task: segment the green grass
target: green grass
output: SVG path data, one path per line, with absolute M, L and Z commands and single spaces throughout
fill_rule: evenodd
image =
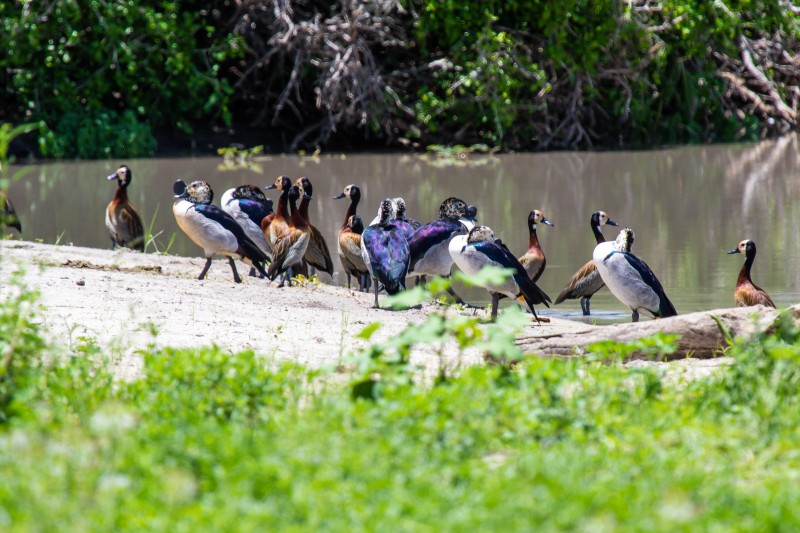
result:
M 4 531 L 214 530 L 368 531 L 515 530 L 558 531 L 569 529 L 593 531 L 760 530 L 797 529 L 800 467 L 800 335 L 788 319 L 774 332 L 749 342 L 737 341 L 729 350 L 736 363 L 711 378 L 676 383 L 649 368 L 627 368 L 609 359 L 626 348 L 601 345 L 599 355 L 582 360 L 547 360 L 528 356 L 512 370 L 499 366 L 477 366 L 430 381 L 394 378 L 416 374 L 412 367 L 396 368 L 409 339 L 379 344 L 361 354 L 352 375 L 313 371 L 294 365 L 268 365 L 254 352 L 230 354 L 217 348 L 146 350 L 142 378 L 128 383 L 114 380 L 109 363 L 91 342 L 77 343 L 73 353 L 56 353 L 38 336 L 34 295 L 21 288 L 9 292 L 0 305 L 0 525 Z M 370 401 L 353 393 L 364 381 L 362 370 L 382 385 Z M 440 336 L 451 335 L 453 326 L 443 326 Z M 433 330 L 427 326 L 418 328 L 423 338 Z M 662 339 L 651 344 L 669 349 Z

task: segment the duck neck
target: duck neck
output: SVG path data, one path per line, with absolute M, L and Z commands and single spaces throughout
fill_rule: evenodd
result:
M 349 206 L 345 215 L 344 222 L 341 228 L 345 228 L 348 224 L 350 217 L 356 215 L 357 207 L 360 200 L 360 195 L 351 196 L 351 201 Z
M 282 190 L 281 194 L 278 200 L 278 204 L 275 213 L 276 217 L 282 218 L 286 220 L 291 216 L 288 210 L 288 190 Z
M 117 189 L 115 193 L 115 201 L 119 203 L 120 202 L 128 202 L 127 187 L 120 185 Z
M 752 284 L 751 275 L 751 269 L 755 258 L 755 254 L 747 254 L 745 262 L 740 271 L 737 281 L 737 286 L 747 283 Z
M 302 229 L 306 227 L 307 225 L 305 220 L 302 216 L 296 204 L 296 200 L 288 200 L 289 206 L 291 210 L 290 222 L 293 227 Z
M 308 224 L 309 219 L 308 212 L 310 201 L 309 197 L 304 196 L 300 203 L 298 210 L 297 210 L 300 217 Z
M 596 240 L 596 243 L 599 244 L 603 243 L 606 240 L 602 232 L 600 224 L 593 219 L 592 218 L 591 224 L 591 228 Z
M 529 249 L 540 249 L 540 246 L 536 230 L 536 223 L 529 223 Z

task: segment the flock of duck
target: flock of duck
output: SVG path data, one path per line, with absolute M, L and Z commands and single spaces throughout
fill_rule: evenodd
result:
M 354 277 L 361 291 L 373 290 L 377 308 L 379 291 L 394 295 L 406 289 L 406 279 L 415 276 L 417 285 L 429 276 L 449 276 L 453 265 L 472 276 L 488 265 L 509 269 L 510 275 L 504 282 L 488 281 L 481 282 L 492 298 L 491 317 L 496 317 L 499 300 L 506 297 L 523 301 L 538 320 L 534 306 L 552 304 L 550 297 L 536 285 L 547 263 L 537 236 L 537 224 L 554 225 L 538 208 L 528 214 L 529 248 L 517 258 L 489 227 L 477 224 L 477 208 L 451 196 L 440 204 L 439 217 L 425 225 L 407 217 L 403 198 L 386 198 L 380 202 L 377 215 L 366 227 L 357 209 L 362 196 L 358 185 L 349 185 L 333 199 L 350 199 L 338 234 L 337 251 L 349 288 Z M 188 184 L 178 179 L 174 184 L 173 213 L 181 230 L 204 251 L 206 262 L 197 279 L 205 278 L 214 255 L 227 256 L 235 283 L 241 283 L 235 260 L 250 264 L 250 275 L 273 280 L 280 277 L 280 286 L 292 285 L 292 277 L 321 271 L 332 275 L 335 267 L 325 239 L 309 219 L 309 206 L 314 194 L 310 179 L 281 176 L 265 189 L 281 191 L 276 207 L 257 185 L 243 185 L 224 191 L 220 207 L 213 205 L 214 193 L 208 182 L 199 180 Z M 661 319 L 678 314 L 657 277 L 643 260 L 631 251 L 635 233 L 629 228 L 622 229 L 614 241 L 606 241 L 602 232 L 603 225 L 619 226 L 603 211 L 593 212 L 589 223 L 596 241 L 592 258 L 574 274 L 554 303 L 579 298 L 584 316 L 590 314 L 590 298 L 606 284 L 614 296 L 631 310 L 633 323 L 642 315 Z M 133 176 L 129 167 L 123 165 L 107 178 L 117 182 L 117 191 L 107 207 L 105 222 L 114 248 L 125 247 L 143 251 L 145 236 L 141 218 L 126 195 Z M 767 293 L 752 282 L 751 271 L 757 248 L 752 240 L 743 240 L 729 254 L 740 253 L 746 256 L 737 280 L 734 295 L 736 306 L 764 305 L 776 307 Z M 22 230 L 9 199 L 3 198 L 6 225 Z M 451 288 L 447 289 L 457 303 L 466 304 Z

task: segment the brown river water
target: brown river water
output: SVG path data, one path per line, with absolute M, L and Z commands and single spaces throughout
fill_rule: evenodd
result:
M 424 223 L 436 217 L 440 201 L 453 195 L 478 206 L 478 222 L 491 227 L 518 256 L 528 247 L 527 216 L 531 209 L 540 208 L 556 227 L 538 226 L 538 235 L 548 261 L 539 284 L 554 300 L 574 272 L 591 257 L 595 242 L 588 223 L 591 212 L 604 209 L 614 221 L 637 232 L 633 251 L 650 265 L 680 313 L 733 306 L 733 288 L 744 257 L 725 253 L 747 237 L 759 246 L 752 277 L 781 307 L 800 301 L 800 246 L 796 230 L 800 221 L 800 142 L 796 136 L 761 143 L 686 147 L 636 152 L 572 152 L 475 156 L 466 161 L 440 160 L 430 156 L 386 154 L 335 154 L 316 157 L 276 156 L 260 158 L 245 166 L 225 162 L 221 157 L 51 162 L 12 166 L 11 173 L 16 175 L 9 192 L 22 221 L 24 239 L 109 249 L 110 243 L 104 224 L 105 209 L 117 185 L 104 179 L 123 162 L 134 171 L 129 197 L 157 238 L 147 252 L 165 251 L 171 238 L 176 236 L 167 253 L 200 257 L 203 252 L 178 229 L 171 210 L 173 181 L 204 179 L 214 188 L 216 204 L 226 189 L 245 182 L 265 186 L 282 174 L 309 177 L 315 187 L 310 216 L 327 240 L 337 266 L 336 237 L 349 201 L 331 199 L 348 184 L 357 183 L 363 192 L 359 212 L 368 224 L 383 197 L 404 196 L 410 216 Z M 594 320 L 625 321 L 630 313 L 604 288 L 591 300 Z M 543 312 L 552 316 L 580 318 L 579 300 L 571 300 Z M 460 290 L 474 304 L 488 304 L 486 292 L 476 289 Z M 610 241 L 619 229 L 607 225 L 603 231 Z M 343 276 L 337 271 L 333 281 L 343 285 Z M 276 201 L 278 191 L 266 191 Z M 331 282 L 325 273 L 322 282 Z

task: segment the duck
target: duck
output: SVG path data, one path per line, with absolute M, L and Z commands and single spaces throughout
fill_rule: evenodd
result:
M 401 228 L 394 224 L 392 220 L 393 213 L 392 198 L 385 198 L 380 205 L 376 220 L 365 229 L 362 235 L 361 245 L 363 258 L 373 282 L 375 299 L 374 304 L 375 309 L 379 307 L 378 300 L 379 282 L 390 296 L 405 290 L 405 279 L 408 273 L 410 261 L 410 253 L 409 244 Z
M 638 322 L 641 313 L 657 318 L 665 318 L 678 315 L 676 309 L 667 296 L 660 282 L 646 263 L 630 251 L 634 238 L 634 232 L 629 228 L 623 228 L 615 241 L 599 243 L 594 249 L 593 260 L 602 279 L 615 297 L 632 310 L 632 322 Z
M 591 259 L 579 269 L 572 277 L 566 286 L 557 297 L 555 303 L 557 305 L 568 299 L 580 298 L 581 308 L 584 316 L 590 315 L 590 300 L 593 295 L 604 286 L 604 282 L 597 272 L 595 263 Z M 603 211 L 594 211 L 590 218 L 590 226 L 598 244 L 606 242 L 601 230 L 603 225 L 619 226 L 616 222 L 610 219 L 607 213 Z
M 347 287 L 351 289 L 351 277 L 355 277 L 359 283 L 359 291 L 367 291 L 370 273 L 365 263 L 361 249 L 362 234 L 364 230 L 363 221 L 357 213 L 357 207 L 361 197 L 360 188 L 353 183 L 344 188 L 343 192 L 336 195 L 332 199 L 350 198 L 350 202 L 344 220 L 337 237 L 337 251 L 344 271 L 347 277 Z
M 173 213 L 179 226 L 189 238 L 204 250 L 206 263 L 197 279 L 203 281 L 211 265 L 212 257 L 216 254 L 227 256 L 229 261 L 235 283 L 242 283 L 235 265 L 234 259 L 240 259 L 256 268 L 262 277 L 266 277 L 264 266 L 268 259 L 267 255 L 248 237 L 244 230 L 230 214 L 212 204 L 214 194 L 209 184 L 201 180 L 194 181 L 187 186 L 184 181 L 179 179 L 173 185 L 174 196 Z
M 729 254 L 733 254 L 740 253 L 745 255 L 745 261 L 738 276 L 734 293 L 734 299 L 737 307 L 742 307 L 758 305 L 763 305 L 769 307 L 776 308 L 776 306 L 768 294 L 762 289 L 753 283 L 751 276 L 751 270 L 756 254 L 756 245 L 754 241 L 747 239 L 740 242 L 736 248 L 727 252 Z
M 145 243 L 143 224 L 141 217 L 128 198 L 127 189 L 132 180 L 132 172 L 127 165 L 121 165 L 115 172 L 107 177 L 108 181 L 117 180 L 117 188 L 114 197 L 108 205 L 106 211 L 105 223 L 112 243 L 112 249 L 119 247 L 126 247 L 143 252 Z
M 266 273 L 270 280 L 274 280 L 278 275 L 286 274 L 290 288 L 292 284 L 291 278 L 295 272 L 295 266 L 301 266 L 310 241 L 310 231 L 308 225 L 300 214 L 296 204 L 302 193 L 300 188 L 292 185 L 287 192 L 287 200 L 291 213 L 287 229 L 279 235 L 273 246 L 273 260 Z M 280 287 L 284 287 L 284 281 L 280 282 Z
M 271 259 L 272 253 L 271 248 L 260 226 L 262 220 L 273 212 L 273 201 L 266 197 L 260 187 L 250 184 L 245 184 L 226 190 L 223 194 L 220 202 L 222 209 L 232 216 L 243 229 L 249 238 Z M 254 276 L 257 271 L 252 267 L 249 275 Z
M 21 222 L 11 201 L 5 193 L 4 191 L 0 190 L 0 205 L 2 205 L 3 210 L 0 214 L 0 227 L 4 226 L 10 228 L 14 228 L 21 234 L 22 230 L 21 226 Z
M 532 281 L 524 267 L 514 255 L 496 238 L 492 229 L 486 226 L 475 226 L 466 234 L 456 235 L 449 243 L 448 250 L 456 265 L 467 275 L 475 275 L 485 266 L 490 265 L 513 270 L 513 274 L 501 284 L 482 284 L 488 290 L 492 297 L 491 318 L 496 320 L 498 308 L 499 299 L 504 296 L 516 299 L 521 298 L 525 301 L 537 322 L 539 319 L 534 308 L 534 304 L 543 304 L 549 308 L 550 297 Z
M 310 222 L 308 211 L 310 201 L 313 199 L 313 187 L 310 180 L 306 177 L 301 177 L 296 180 L 295 185 L 300 188 L 302 199 L 298 209 L 300 217 L 302 217 L 309 230 L 310 240 L 304 256 L 305 261 L 311 268 L 311 273 L 313 276 L 315 269 L 319 270 L 333 276 L 334 268 L 333 263 L 328 246 L 321 232 L 314 226 Z
M 454 197 L 449 197 L 441 203 L 439 211 L 439 218 L 424 225 L 417 229 L 408 241 L 411 255 L 409 271 L 409 275 L 422 276 L 424 282 L 426 275 L 449 277 L 454 262 L 449 251 L 449 243 L 456 235 L 465 234 L 474 227 L 477 210 L 474 206 L 469 206 L 461 199 Z M 450 287 L 446 290 L 455 300 L 458 304 L 465 305 L 464 300 Z
M 529 248 L 518 260 L 522 264 L 532 281 L 536 282 L 540 278 L 544 271 L 546 264 L 546 259 L 540 245 L 536 231 L 536 224 L 541 223 L 549 226 L 554 227 L 554 223 L 547 219 L 541 210 L 535 209 L 530 211 L 528 217 L 529 239 Z
M 285 232 L 289 226 L 290 214 L 288 204 L 288 194 L 292 185 L 291 180 L 288 176 L 283 175 L 276 178 L 275 182 L 264 187 L 268 190 L 278 189 L 281 193 L 275 211 L 262 219 L 260 226 L 266 240 L 272 250 L 274 246 L 281 234 Z

